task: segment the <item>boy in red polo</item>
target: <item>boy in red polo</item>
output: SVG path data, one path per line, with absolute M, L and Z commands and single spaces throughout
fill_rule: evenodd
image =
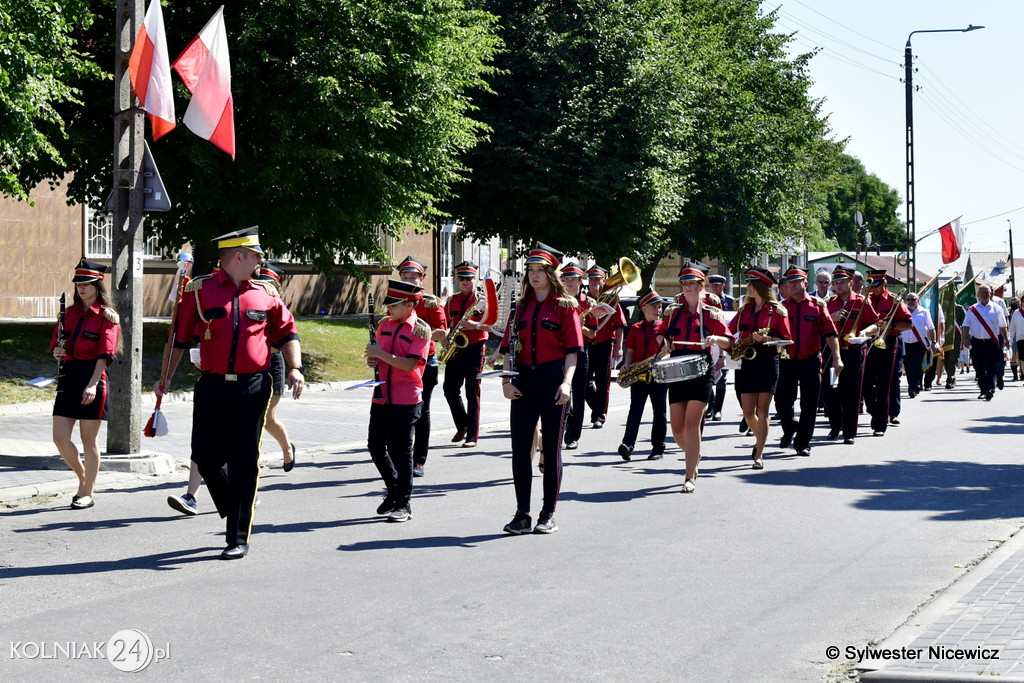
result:
M 414 429 L 422 409 L 422 378 L 429 350 L 430 326 L 416 316 L 414 309 L 422 296 L 423 288 L 411 283 L 390 280 L 384 303 L 389 317 L 381 322 L 376 332 L 377 343 L 367 345 L 365 351 L 368 367 L 378 368 L 378 376 L 383 382 L 371 405 L 368 435 L 368 450 L 387 488 L 387 497 L 377 509 L 377 514 L 388 515 L 388 522 L 404 522 L 411 519 L 410 501 L 413 481 L 413 441 Z

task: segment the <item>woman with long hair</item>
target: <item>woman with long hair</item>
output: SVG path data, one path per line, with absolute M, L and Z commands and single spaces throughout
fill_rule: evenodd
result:
M 755 444 L 752 454 L 752 469 L 763 469 L 763 451 L 768 432 L 769 411 L 779 374 L 779 354 L 777 346 L 768 346 L 766 342 L 792 339 L 786 309 L 780 303 L 772 287 L 778 281 L 768 269 L 753 267 L 746 272 L 747 296 L 744 305 L 730 322 L 730 331 L 739 334 L 739 341 L 752 337 L 753 344 L 750 348 L 750 357 L 743 358 L 740 370 L 736 375 L 737 390 L 740 395 L 741 405 L 748 428 L 754 432 Z
M 678 274 L 682 292 L 679 304 L 671 309 L 659 341 L 664 340 L 670 345 L 672 357 L 704 358 L 704 371 L 696 377 L 668 384 L 669 416 L 673 437 L 685 454 L 686 470 L 682 493 L 694 493 L 701 452 L 701 429 L 707 405 L 712 401 L 715 383 L 713 373 L 714 364 L 710 350 L 711 345 L 728 350 L 732 343 L 721 309 L 705 305 L 705 285 L 709 268 L 701 263 L 687 262 Z
M 503 528 L 506 533 L 517 535 L 531 532 L 549 534 L 558 530 L 553 516 L 556 508 L 562 473 L 561 447 L 565 425 L 566 405 L 569 401 L 577 356 L 583 349 L 583 340 L 576 299 L 570 296 L 556 273 L 563 254 L 539 242 L 526 258 L 527 271 L 514 319 L 510 316 L 500 349 L 505 355 L 505 371 L 510 371 L 514 357 L 516 376 L 503 378 L 503 394 L 511 403 L 510 415 L 512 450 L 512 464 L 517 510 L 511 522 Z M 543 501 L 537 525 L 533 528 L 530 513 L 532 481 L 531 457 L 535 431 L 539 420 L 544 460 Z M 518 338 L 513 346 L 512 337 Z
M 100 454 L 97 438 L 102 420 L 106 419 L 105 411 L 107 395 L 106 368 L 120 350 L 119 317 L 102 285 L 108 267 L 82 259 L 71 281 L 76 285 L 73 303 L 65 314 L 63 344 L 59 344 L 58 329 L 55 325 L 50 345 L 51 354 L 62 363 L 53 412 L 52 427 L 53 441 L 64 460 L 79 479 L 78 490 L 71 503 L 71 509 L 84 509 L 94 506 L 93 491 L 100 464 Z M 73 427 L 78 421 L 84 456 L 84 466 L 79 457 L 79 450 L 72 440 Z

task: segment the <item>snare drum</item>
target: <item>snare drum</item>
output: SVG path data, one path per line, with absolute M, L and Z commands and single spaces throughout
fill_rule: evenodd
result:
M 652 366 L 652 374 L 654 382 L 662 384 L 685 381 L 703 376 L 707 373 L 708 365 L 705 353 L 685 356 L 671 357 L 655 362 Z

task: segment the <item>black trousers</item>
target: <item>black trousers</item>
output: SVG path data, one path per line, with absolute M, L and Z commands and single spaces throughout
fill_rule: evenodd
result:
M 439 367 L 435 356 L 431 355 L 425 367 L 422 378 L 423 387 L 422 392 L 421 414 L 415 425 L 415 435 L 413 452 L 414 464 L 422 466 L 426 462 L 429 445 L 431 428 L 430 405 L 433 390 L 438 382 Z
M 523 365 L 516 366 L 520 374 L 512 381 L 523 396 L 511 401 L 510 414 L 513 477 L 518 511 L 529 515 L 531 505 L 532 479 L 531 454 L 536 424 L 540 422 L 544 458 L 542 515 L 555 513 L 562 475 L 561 446 L 565 421 L 566 407 L 555 403 L 555 395 L 564 375 L 564 362 L 560 360 L 533 366 Z
M 901 412 L 901 392 L 900 387 L 905 365 L 905 344 L 901 337 L 897 334 L 896 341 L 896 351 L 895 362 L 891 376 L 890 383 L 889 414 L 889 418 L 894 418 L 899 416 Z
M 860 345 L 840 349 L 840 356 L 844 365 L 836 387 L 825 384 L 823 396 L 831 430 L 835 432 L 841 432 L 845 438 L 855 438 L 857 433 L 861 375 L 863 368 L 863 350 Z
M 468 346 L 456 352 L 446 365 L 442 391 L 450 408 L 456 430 L 466 430 L 466 441 L 478 441 L 480 417 L 480 380 L 477 376 L 482 372 L 484 357 L 484 342 L 479 342 Z M 462 398 L 463 388 L 467 399 L 464 404 Z
M 245 375 L 238 375 L 238 381 L 228 381 L 224 375 L 203 372 L 194 389 L 194 410 L 191 440 L 192 460 L 196 463 L 218 512 L 226 521 L 226 541 L 229 546 L 249 543 L 259 478 L 258 464 L 263 427 L 272 392 L 272 384 L 269 371 Z
M 909 343 L 905 343 L 905 348 L 904 367 L 907 378 L 908 388 L 908 392 L 917 393 L 922 390 L 922 382 L 924 374 L 922 367 L 922 363 L 925 355 L 926 347 L 923 343 L 915 341 Z
M 980 391 L 984 393 L 995 391 L 997 376 L 1001 377 L 1003 359 L 1002 348 L 996 340 L 972 338 L 971 343 L 971 355 Z
M 809 447 L 816 420 L 816 409 L 821 383 L 821 356 L 819 354 L 802 360 L 792 359 L 780 360 L 780 371 L 775 396 L 775 406 L 779 422 L 785 434 L 793 437 L 792 445 L 798 451 Z M 794 410 L 798 391 L 800 399 L 800 417 L 799 422 L 795 419 Z
M 962 342 L 962 334 L 955 328 L 953 338 L 953 348 L 944 352 L 944 368 L 946 379 L 946 387 L 955 387 L 958 361 Z
M 591 421 L 605 421 L 609 402 L 611 368 L 610 363 L 613 340 L 609 339 L 599 343 L 592 344 L 587 347 L 588 361 L 588 379 L 593 382 L 593 391 L 588 385 L 586 400 L 591 409 Z
M 588 371 L 589 367 L 588 358 L 588 352 L 577 353 L 577 364 L 575 368 L 572 385 L 571 398 L 568 408 L 564 438 L 564 443 L 578 442 L 581 438 L 583 421 L 586 409 L 586 396 L 588 381 Z
M 900 346 L 890 335 L 886 340 L 886 348 L 879 348 L 872 345 L 868 350 L 864 371 L 864 394 L 865 406 L 871 417 L 871 431 L 886 431 L 891 412 L 892 379 L 898 361 L 901 361 Z
M 714 387 L 714 395 L 713 404 L 709 405 L 706 411 L 707 417 L 711 417 L 716 413 L 721 413 L 724 406 L 724 402 L 727 391 L 727 377 L 729 370 L 724 367 L 721 371 L 720 376 Z
M 663 453 L 667 429 L 667 402 L 668 384 L 637 382 L 630 387 L 631 401 L 624 434 L 622 442 L 632 448 L 636 442 L 645 405 L 649 400 L 653 413 L 651 436 L 652 453 Z
M 409 504 L 413 483 L 413 438 L 415 425 L 421 414 L 422 403 L 411 405 L 379 404 L 373 403 L 371 407 L 368 434 L 368 450 L 385 484 L 389 496 L 400 506 Z

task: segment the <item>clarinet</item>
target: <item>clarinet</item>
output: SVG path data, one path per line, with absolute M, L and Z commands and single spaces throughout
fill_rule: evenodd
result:
M 377 345 L 376 331 L 377 325 L 374 307 L 374 298 L 372 292 L 368 294 L 368 310 L 369 316 L 368 320 L 369 336 L 369 341 L 371 345 Z M 373 398 L 375 399 L 384 397 L 378 383 L 373 390 Z M 374 367 L 374 381 L 379 383 L 379 358 L 378 363 Z
M 519 374 L 516 369 L 516 358 L 518 351 L 519 342 L 518 337 L 518 330 L 516 322 L 517 310 L 517 300 L 514 296 L 510 305 L 507 323 L 508 327 L 509 348 L 508 361 L 508 370 L 503 370 L 500 374 L 501 377 L 507 377 L 512 378 L 511 381 L 514 387 L 515 379 Z
M 63 292 L 59 301 L 60 305 L 58 323 L 57 342 L 57 346 L 63 349 L 66 340 L 65 329 L 66 307 L 66 296 Z M 57 387 L 57 392 L 63 392 L 62 381 L 63 375 L 63 358 L 57 359 L 57 373 L 56 377 Z

